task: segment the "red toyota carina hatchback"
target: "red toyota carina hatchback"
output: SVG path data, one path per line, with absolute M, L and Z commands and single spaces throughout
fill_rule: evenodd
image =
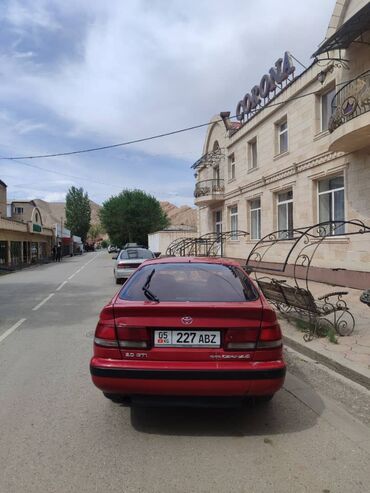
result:
M 268 304 L 260 292 L 237 263 L 223 259 L 173 257 L 146 261 L 139 267 L 116 296 L 102 310 L 96 329 L 94 341 L 94 355 L 91 360 L 90 367 L 93 382 L 107 397 L 117 401 L 129 397 L 132 401 L 159 398 L 214 398 L 219 397 L 240 399 L 251 396 L 258 396 L 266 400 L 272 397 L 283 385 L 286 369 L 282 354 L 282 334 L 274 311 Z

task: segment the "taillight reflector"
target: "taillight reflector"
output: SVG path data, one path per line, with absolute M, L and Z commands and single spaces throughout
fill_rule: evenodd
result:
M 118 346 L 118 342 L 115 340 L 104 339 L 96 337 L 94 339 L 95 344 L 96 344 L 103 347 L 113 347 L 117 348 Z
M 257 348 L 264 349 L 277 348 L 282 346 L 282 336 L 280 327 L 277 321 L 274 325 L 267 327 L 262 327 L 257 345 Z
M 145 327 L 125 326 L 118 324 L 118 329 L 119 346 L 123 348 L 149 348 L 150 336 L 149 330 Z
M 276 348 L 282 346 L 282 339 L 277 339 L 279 340 L 271 341 L 259 341 L 257 344 L 257 348 L 265 349 L 272 348 Z
M 148 347 L 148 343 L 144 341 L 121 341 L 120 339 L 119 343 L 120 347 L 125 348 L 146 348 Z
M 118 347 L 118 343 L 116 338 L 114 318 L 114 315 L 112 307 L 105 307 L 100 314 L 99 320 L 95 331 L 95 335 L 94 342 L 98 345 L 104 347 Z
M 259 328 L 235 328 L 231 329 L 228 329 L 225 336 L 225 348 L 228 349 L 238 350 L 251 349 L 255 348 L 259 332 Z

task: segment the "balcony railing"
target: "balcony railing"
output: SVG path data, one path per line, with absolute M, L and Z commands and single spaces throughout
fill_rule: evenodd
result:
M 209 180 L 204 180 L 197 183 L 195 187 L 194 196 L 196 198 L 202 197 L 210 195 L 224 195 L 224 179 L 211 179 Z
M 329 121 L 329 131 L 331 132 L 348 121 L 370 111 L 370 69 L 359 76 L 342 87 L 334 96 L 332 102 L 332 115 Z

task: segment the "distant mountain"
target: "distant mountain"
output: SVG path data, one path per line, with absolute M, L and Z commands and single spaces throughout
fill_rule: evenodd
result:
M 182 206 L 178 207 L 171 203 L 166 201 L 160 203 L 162 209 L 167 215 L 170 221 L 171 225 L 176 226 L 184 225 L 189 226 L 196 228 L 197 226 L 197 209 L 187 206 Z
M 164 202 L 160 202 L 161 207 L 168 217 L 172 226 L 177 226 L 184 225 L 196 228 L 197 226 L 197 213 L 196 209 L 188 206 L 182 206 L 178 207 L 171 203 L 166 201 Z M 65 211 L 65 202 L 49 202 L 39 199 L 34 199 L 35 203 L 40 210 L 43 220 L 44 226 L 51 226 L 62 221 L 64 225 L 66 220 Z M 94 225 L 100 223 L 99 216 L 100 205 L 90 200 L 91 210 L 91 221 Z

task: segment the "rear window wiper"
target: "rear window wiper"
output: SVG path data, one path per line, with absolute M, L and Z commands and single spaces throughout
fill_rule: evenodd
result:
M 159 299 L 151 292 L 149 288 L 151 280 L 155 272 L 155 269 L 153 269 L 147 278 L 145 283 L 142 288 L 143 291 L 145 296 L 150 300 L 152 301 L 159 302 Z

